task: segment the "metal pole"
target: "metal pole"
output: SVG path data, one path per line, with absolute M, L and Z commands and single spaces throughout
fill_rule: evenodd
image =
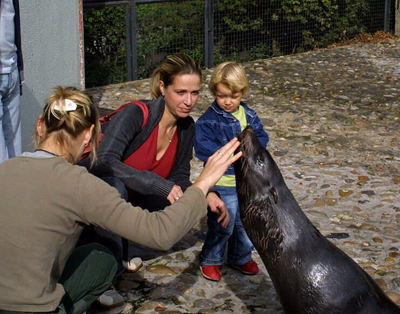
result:
M 119 1 L 101 1 L 93 0 L 95 1 L 87 0 L 82 0 L 84 1 L 83 4 L 84 7 L 96 7 L 113 6 L 124 5 L 128 4 L 129 0 Z
M 135 0 L 129 0 L 129 4 L 126 5 L 126 14 L 127 46 L 127 77 L 128 81 L 138 80 L 137 49 L 136 30 L 136 5 Z
M 126 53 L 127 73 L 127 80 L 129 81 L 133 80 L 132 69 L 132 52 L 131 54 L 132 48 L 132 42 L 131 37 L 132 39 L 130 22 L 131 20 L 131 6 L 129 3 L 125 5 L 126 21 Z
M 83 2 L 84 1 L 80 0 L 78 1 L 79 9 L 79 44 L 80 64 L 80 87 L 82 90 L 85 89 L 85 61 L 84 32 L 83 11 Z
M 384 30 L 385 32 L 389 32 L 390 30 L 390 1 L 392 0 L 385 0 L 385 5 L 384 22 Z
M 138 78 L 138 59 L 137 46 L 138 48 L 137 39 L 137 10 L 136 12 L 137 7 L 136 0 L 132 0 L 134 1 L 131 1 L 132 5 L 131 9 L 132 9 L 131 17 L 132 39 L 131 37 L 132 43 L 132 72 L 133 70 L 132 80 L 137 80 Z
M 205 28 L 205 66 L 206 68 L 210 68 L 214 66 L 214 19 L 213 0 L 205 0 L 205 18 L 204 16 L 205 22 L 204 20 Z

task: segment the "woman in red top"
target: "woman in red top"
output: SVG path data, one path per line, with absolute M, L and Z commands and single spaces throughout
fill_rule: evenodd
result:
M 130 105 L 118 112 L 106 126 L 103 130 L 104 136 L 99 148 L 98 158 L 99 162 L 91 171 L 116 188 L 120 192 L 121 196 L 135 205 L 152 211 L 161 210 L 177 201 L 191 184 L 190 177 L 190 162 L 192 156 L 195 127 L 194 120 L 189 115 L 198 101 L 201 83 L 201 70 L 197 62 L 185 54 L 177 54 L 169 57 L 154 71 L 151 82 L 152 101 L 144 101 L 148 109 L 148 118 L 146 122 L 144 111 L 139 106 Z M 100 242 L 113 251 L 119 261 L 127 260 L 126 249 L 124 259 L 120 237 L 102 229 L 96 228 L 95 241 Z M 225 205 L 215 193 L 210 193 L 206 199 L 212 210 L 220 213 L 220 222 L 224 227 L 229 220 Z M 124 269 L 120 266 L 120 273 Z
M 145 102 L 148 108 L 148 119 L 144 122 L 144 115 L 142 109 L 135 105 L 128 106 L 116 114 L 103 130 L 104 136 L 99 148 L 99 163 L 91 172 L 111 183 L 119 190 L 122 195 L 134 203 L 139 203 L 151 211 L 163 209 L 167 205 L 172 204 L 183 195 L 183 191 L 191 185 L 190 178 L 190 160 L 192 159 L 193 141 L 195 129 L 193 120 L 189 115 L 198 101 L 201 81 L 201 70 L 197 62 L 185 54 L 177 54 L 169 57 L 154 71 L 151 82 L 151 92 L 153 100 Z M 224 208 L 223 203 L 212 194 L 209 198 L 209 205 Z M 223 217 L 225 223 L 227 216 Z

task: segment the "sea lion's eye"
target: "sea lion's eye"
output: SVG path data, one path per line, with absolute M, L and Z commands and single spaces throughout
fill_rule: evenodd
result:
M 265 165 L 265 164 L 261 158 L 259 157 L 257 157 L 256 162 L 256 167 L 261 171 Z
M 273 197 L 275 204 L 277 204 L 278 200 L 278 194 L 276 190 L 274 190 L 276 189 L 272 187 L 270 190 L 270 192 Z

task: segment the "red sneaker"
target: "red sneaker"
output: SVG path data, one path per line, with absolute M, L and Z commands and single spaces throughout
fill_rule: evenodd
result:
M 200 267 L 203 277 L 209 280 L 216 281 L 220 281 L 221 277 L 221 267 L 217 265 L 201 265 Z
M 240 270 L 243 274 L 250 275 L 254 275 L 258 273 L 259 269 L 257 263 L 254 261 L 252 260 L 242 265 L 230 265 L 234 268 Z

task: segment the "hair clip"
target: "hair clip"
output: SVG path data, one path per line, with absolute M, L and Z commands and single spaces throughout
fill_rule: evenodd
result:
M 64 105 L 65 111 L 75 111 L 77 108 L 77 104 L 73 101 L 69 99 L 65 99 L 64 101 Z M 60 102 L 59 100 L 55 106 L 54 105 L 54 110 L 61 111 L 62 111 L 61 109 L 62 103 L 60 106 Z
M 50 112 L 56 119 L 60 120 L 60 116 L 56 113 L 56 111 L 61 112 L 66 111 L 64 112 L 74 111 L 77 109 L 78 105 L 78 104 L 73 101 L 69 99 L 64 99 L 64 103 L 61 102 L 61 100 L 57 101 L 57 102 L 53 107 Z M 64 107 L 63 109 L 61 108 Z
M 77 109 L 77 104 L 73 101 L 69 99 L 65 99 L 65 110 L 68 111 L 73 111 Z

